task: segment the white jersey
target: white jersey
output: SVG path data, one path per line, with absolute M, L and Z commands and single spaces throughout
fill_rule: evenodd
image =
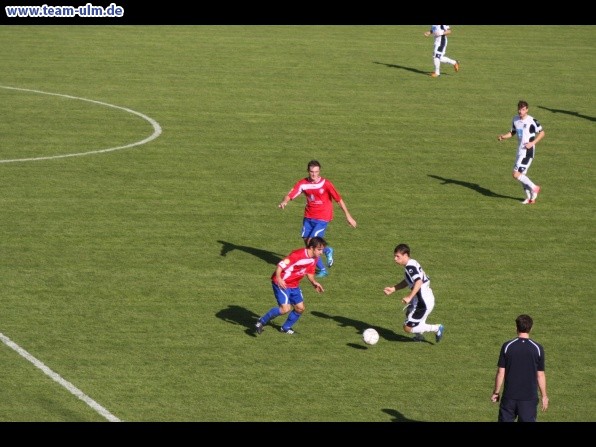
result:
M 434 51 L 435 55 L 443 56 L 445 54 L 448 41 L 447 36 L 443 33 L 451 28 L 449 25 L 431 25 L 431 35 L 435 36 L 434 45 Z
M 404 268 L 405 272 L 405 279 L 410 289 L 419 278 L 422 282 L 422 286 L 409 304 L 406 317 L 406 322 L 424 323 L 427 317 L 433 310 L 435 303 L 435 298 L 432 290 L 430 286 L 430 279 L 416 260 L 410 258 Z
M 517 115 L 513 117 L 511 132 L 516 134 L 518 139 L 518 157 L 526 157 L 533 158 L 535 154 L 534 155 L 535 146 L 528 150 L 527 151 L 524 144 L 532 142 L 535 140 L 537 134 L 543 130 L 539 122 L 528 114 L 522 121 L 521 116 Z

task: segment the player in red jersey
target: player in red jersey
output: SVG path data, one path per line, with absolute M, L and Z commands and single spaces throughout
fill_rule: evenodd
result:
M 320 176 L 321 164 L 316 160 L 311 160 L 307 166 L 309 176 L 298 181 L 277 207 L 284 209 L 290 201 L 296 199 L 299 195 L 304 194 L 306 202 L 301 236 L 307 245 L 312 236 L 324 237 L 327 226 L 333 218 L 333 201 L 337 202 L 344 213 L 349 225 L 355 228 L 357 224 L 350 214 L 344 201 L 332 182 Z M 327 261 L 327 267 L 331 267 L 334 262 L 334 249 L 328 246 L 323 250 Z M 317 277 L 324 277 L 328 275 L 327 269 L 320 257 L 317 263 Z
M 282 333 L 294 334 L 292 327 L 298 320 L 305 309 L 302 291 L 299 285 L 301 280 L 306 276 L 318 293 L 322 293 L 324 290 L 321 284 L 315 280 L 315 264 L 322 254 L 327 242 L 321 237 L 314 237 L 309 240 L 306 247 L 292 251 L 289 255 L 280 261 L 271 277 L 272 287 L 278 306 L 272 308 L 257 321 L 255 328 L 258 334 L 262 333 L 266 324 L 271 320 L 281 315 L 289 313 L 288 317 L 280 329 Z

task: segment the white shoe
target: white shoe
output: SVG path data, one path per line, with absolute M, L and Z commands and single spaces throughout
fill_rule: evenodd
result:
M 535 202 L 535 200 L 530 198 L 525 199 L 523 202 L 520 202 L 525 205 L 530 204 L 534 204 Z

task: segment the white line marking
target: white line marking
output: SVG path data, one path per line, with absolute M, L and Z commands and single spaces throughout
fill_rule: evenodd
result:
M 40 157 L 17 159 L 0 160 L 0 163 L 20 162 L 45 160 L 72 157 L 88 155 L 108 152 L 125 149 L 145 144 L 157 138 L 162 132 L 161 126 L 153 119 L 139 112 L 127 108 L 114 105 L 107 103 L 84 98 L 61 94 L 45 92 L 36 90 L 6 86 L 0 85 L 0 88 L 13 90 L 30 92 L 61 97 L 83 101 L 117 109 L 136 115 L 149 122 L 152 126 L 154 130 L 152 135 L 140 141 L 123 146 L 116 147 L 80 153 L 75 153 L 44 157 Z
M 80 399 L 110 422 L 121 422 L 121 420 L 112 414 L 69 382 L 64 379 L 30 354 L 7 337 L 0 332 L 0 340 L 6 345 L 11 348 L 23 357 L 29 361 L 35 366 L 40 369 L 53 380 L 68 390 L 72 394 Z

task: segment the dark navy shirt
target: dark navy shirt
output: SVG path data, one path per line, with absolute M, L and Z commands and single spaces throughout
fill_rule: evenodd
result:
M 522 338 L 518 337 L 503 344 L 500 353 L 498 363 L 498 367 L 505 368 L 504 389 L 502 397 L 515 400 L 530 400 L 538 398 L 538 392 L 537 371 L 545 371 L 545 358 L 543 346 L 528 338 Z

